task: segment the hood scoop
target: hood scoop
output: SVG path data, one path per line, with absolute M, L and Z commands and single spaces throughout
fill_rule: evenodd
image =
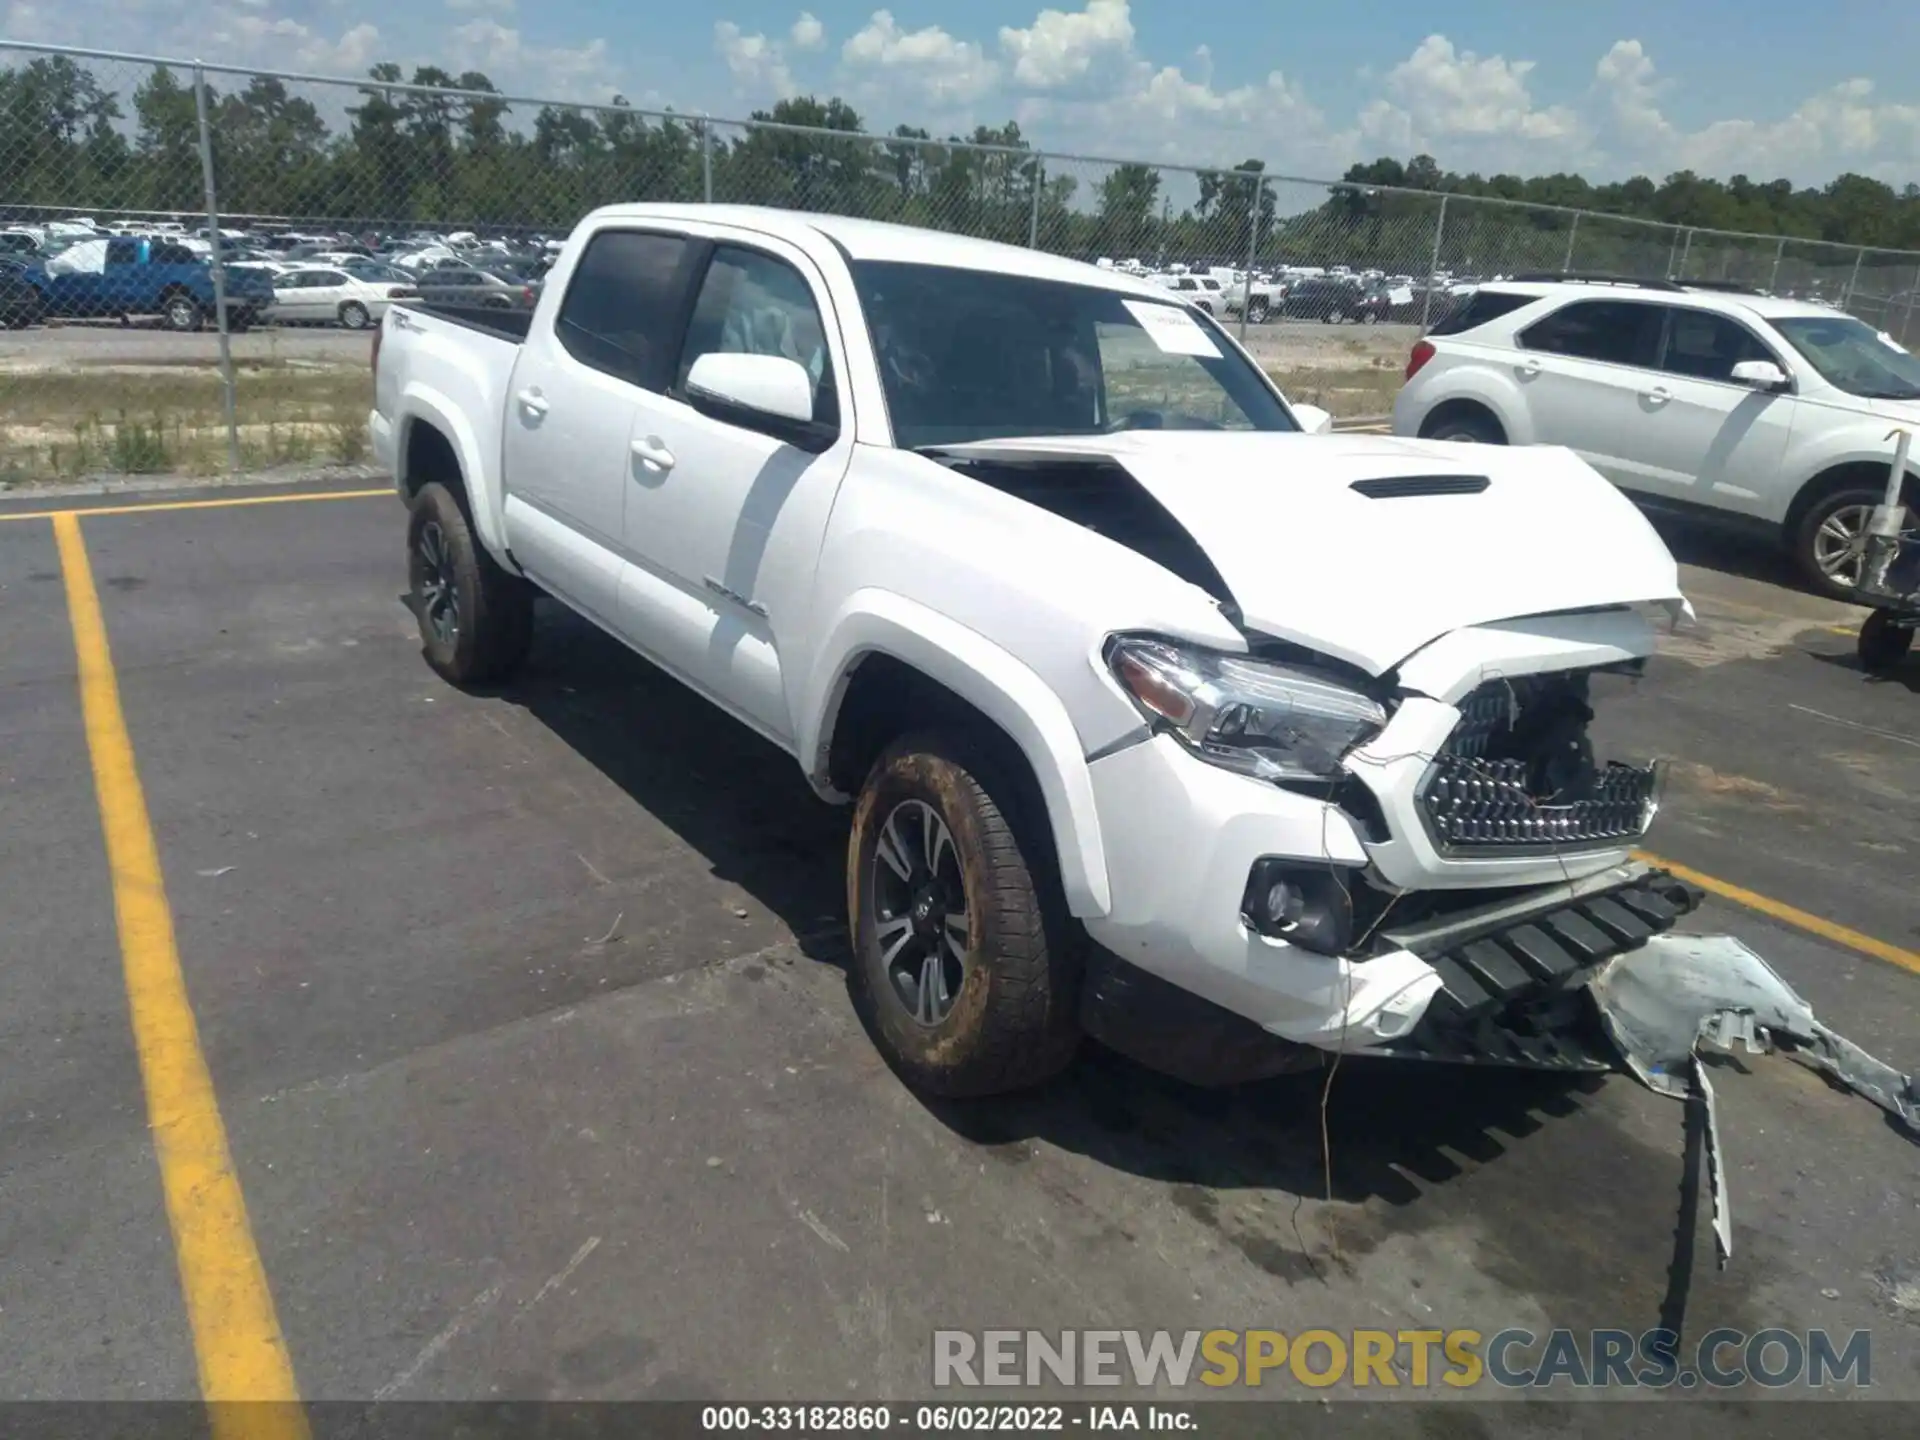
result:
M 1356 480 L 1349 485 L 1350 490 L 1372 499 L 1388 499 L 1477 494 L 1489 489 L 1490 481 L 1486 476 L 1459 475 L 1413 475 Z

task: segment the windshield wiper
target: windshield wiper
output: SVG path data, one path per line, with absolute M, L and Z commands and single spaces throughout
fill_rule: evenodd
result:
M 1920 389 L 1909 388 L 1901 391 L 1873 390 L 1866 390 L 1854 392 L 1863 398 L 1868 398 L 1890 400 L 1920 400 Z

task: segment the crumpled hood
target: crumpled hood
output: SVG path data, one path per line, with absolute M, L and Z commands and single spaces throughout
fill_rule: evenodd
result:
M 1356 435 L 1132 431 L 1109 436 L 1015 439 L 942 447 L 942 454 L 990 459 L 1104 459 L 1124 467 L 1200 543 L 1230 590 L 1247 626 L 1382 674 L 1440 635 L 1466 626 L 1597 606 L 1653 602 L 1684 612 L 1676 562 L 1658 535 L 1630 501 L 1571 451 L 1558 447 L 1513 448 Z M 1487 486 L 1475 493 L 1368 496 L 1352 485 L 1398 477 L 1485 477 Z

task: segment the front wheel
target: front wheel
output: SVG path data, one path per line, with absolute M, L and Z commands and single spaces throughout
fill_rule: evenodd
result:
M 1830 598 L 1851 599 L 1862 578 L 1868 533 L 1874 510 L 1885 494 L 1879 487 L 1850 486 L 1822 498 L 1811 506 L 1790 535 L 1789 544 L 1792 560 L 1811 590 Z
M 532 588 L 525 580 L 506 571 L 477 542 L 463 507 L 448 488 L 433 482 L 422 489 L 410 505 L 408 533 L 410 605 L 416 616 L 426 660 L 437 673 L 457 686 L 477 685 L 504 679 L 524 660 L 532 639 Z
M 983 750 L 963 738 L 919 734 L 897 741 L 876 761 L 859 797 L 849 843 L 847 889 L 854 951 L 850 978 L 857 1006 L 889 1064 L 914 1088 L 934 1095 L 974 1098 L 1038 1084 L 1070 1063 L 1077 1041 L 1078 969 L 1043 816 L 1022 816 L 1012 780 Z
M 1249 305 L 1248 316 L 1251 323 L 1263 323 L 1268 319 L 1270 310 L 1269 303 L 1264 300 L 1255 300 Z
M 1857 645 L 1857 653 L 1863 669 L 1874 674 L 1885 674 L 1900 665 L 1911 651 L 1914 635 L 1914 623 L 1909 619 L 1903 624 L 1891 609 L 1881 608 L 1873 611 L 1860 628 Z

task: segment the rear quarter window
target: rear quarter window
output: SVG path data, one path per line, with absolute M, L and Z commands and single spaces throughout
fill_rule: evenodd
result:
M 1464 298 L 1429 328 L 1429 336 L 1447 336 L 1465 333 L 1512 313 L 1533 302 L 1538 297 L 1519 293 L 1481 289 Z

